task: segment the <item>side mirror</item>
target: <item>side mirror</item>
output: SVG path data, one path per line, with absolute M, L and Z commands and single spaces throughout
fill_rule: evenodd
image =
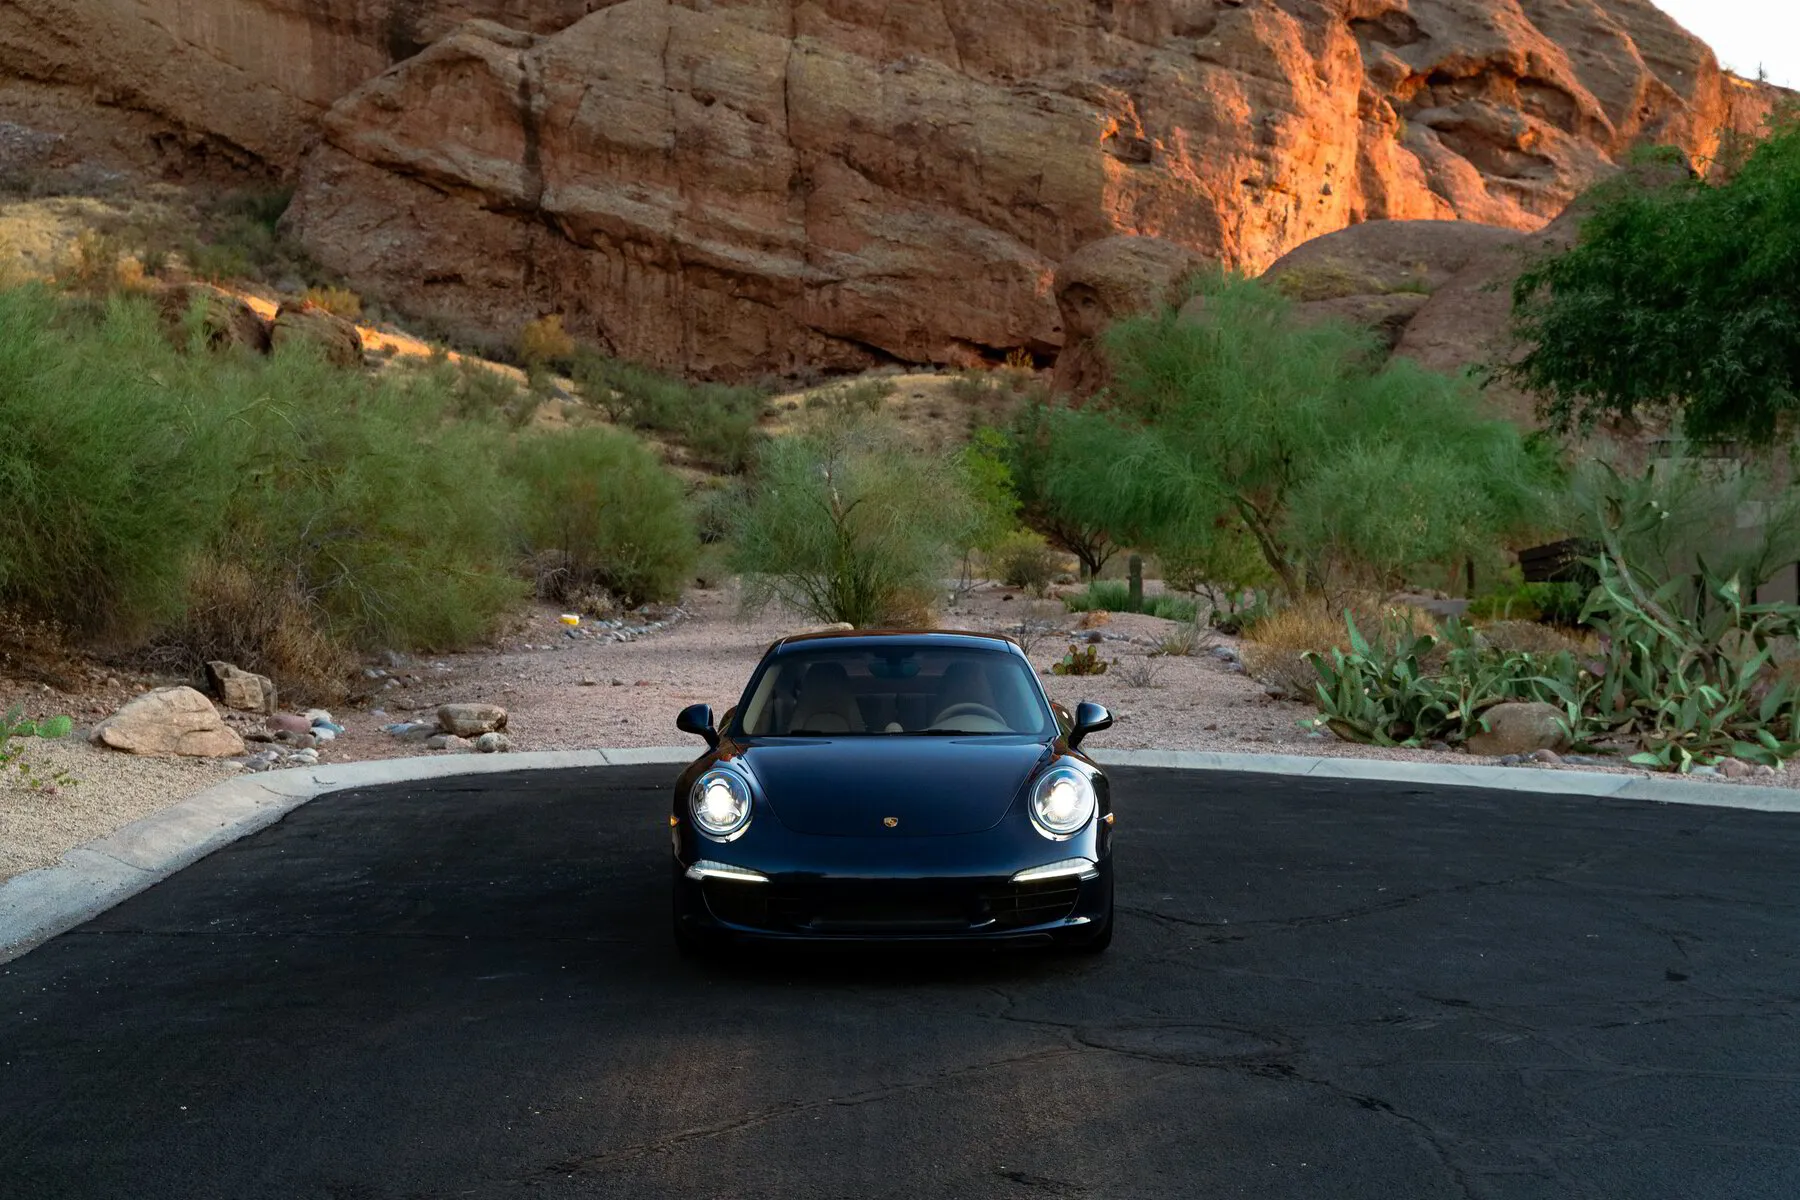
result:
M 678 715 L 676 722 L 677 730 L 704 738 L 709 746 L 716 749 L 720 740 L 719 735 L 714 725 L 712 711 L 708 704 L 696 704 L 683 709 Z
M 1114 719 L 1105 707 L 1091 702 L 1082 702 L 1076 708 L 1073 727 L 1067 737 L 1067 743 L 1070 749 L 1076 749 L 1088 734 L 1111 728 Z

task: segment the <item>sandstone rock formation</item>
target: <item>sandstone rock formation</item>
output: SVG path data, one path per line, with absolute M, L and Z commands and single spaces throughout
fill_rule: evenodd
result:
M 271 348 L 270 328 L 250 305 L 240 298 L 202 284 L 174 284 L 159 289 L 156 299 L 159 317 L 167 336 L 179 348 L 185 349 L 196 333 L 209 349 L 220 350 L 235 348 L 257 353 L 267 353 Z
M 970 0 L 950 6 L 931 0 L 376 0 L 16 0 L 0 12 L 0 68 L 100 91 L 111 103 L 153 111 L 179 130 L 301 174 L 290 229 L 358 287 L 440 317 L 502 331 L 556 311 L 571 331 L 621 355 L 720 375 L 893 360 L 962 362 L 1020 347 L 1047 354 L 1062 344 L 1050 273 L 1079 247 L 1116 234 L 1155 235 L 1227 264 L 1257 270 L 1308 239 L 1371 218 L 1456 219 L 1534 230 L 1635 144 L 1667 141 L 1705 158 L 1725 128 L 1752 128 L 1770 103 L 1767 91 L 1723 75 L 1710 52 L 1645 0 Z
M 223 757 L 243 754 L 246 748 L 241 736 L 225 725 L 210 700 L 190 687 L 171 687 L 152 690 L 126 703 L 120 710 L 94 727 L 89 738 L 98 744 L 140 755 L 202 757 Z
M 234 664 L 222 661 L 210 661 L 205 665 L 208 682 L 225 706 L 235 710 L 273 715 L 278 701 L 277 691 L 273 681 L 266 676 L 241 669 Z

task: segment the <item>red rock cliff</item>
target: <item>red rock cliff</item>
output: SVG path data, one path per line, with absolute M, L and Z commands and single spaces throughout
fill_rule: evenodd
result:
M 1721 74 L 1712 53 L 1644 0 L 658 0 L 435 3 L 431 0 L 15 0 L 0 16 L 0 62 L 50 78 L 100 73 L 158 112 L 300 172 L 292 226 L 319 258 L 365 288 L 453 319 L 504 330 L 549 310 L 619 354 L 719 374 L 897 359 L 951 362 L 1020 345 L 1050 351 L 1063 340 L 1049 283 L 1054 266 L 1082 245 L 1116 233 L 1153 234 L 1255 271 L 1307 239 L 1371 218 L 1440 218 L 1535 229 L 1633 145 L 1664 141 L 1708 157 L 1725 127 L 1752 128 L 1768 104 L 1760 90 Z M 103 36 L 118 53 L 83 53 Z

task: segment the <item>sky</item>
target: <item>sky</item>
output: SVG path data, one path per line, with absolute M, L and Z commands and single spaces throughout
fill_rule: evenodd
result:
M 1755 78 L 1759 66 L 1766 71 L 1771 82 L 1800 90 L 1800 0 L 1654 0 L 1658 7 L 1713 47 L 1723 65 L 1746 77 Z

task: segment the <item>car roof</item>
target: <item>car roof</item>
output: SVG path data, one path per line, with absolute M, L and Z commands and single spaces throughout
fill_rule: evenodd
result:
M 1016 641 L 1005 634 L 968 631 L 920 630 L 833 630 L 796 634 L 777 640 L 770 648 L 770 654 L 782 654 L 807 649 L 818 649 L 825 645 L 848 649 L 861 649 L 889 645 L 917 648 L 935 648 L 1011 652 L 1022 652 Z

